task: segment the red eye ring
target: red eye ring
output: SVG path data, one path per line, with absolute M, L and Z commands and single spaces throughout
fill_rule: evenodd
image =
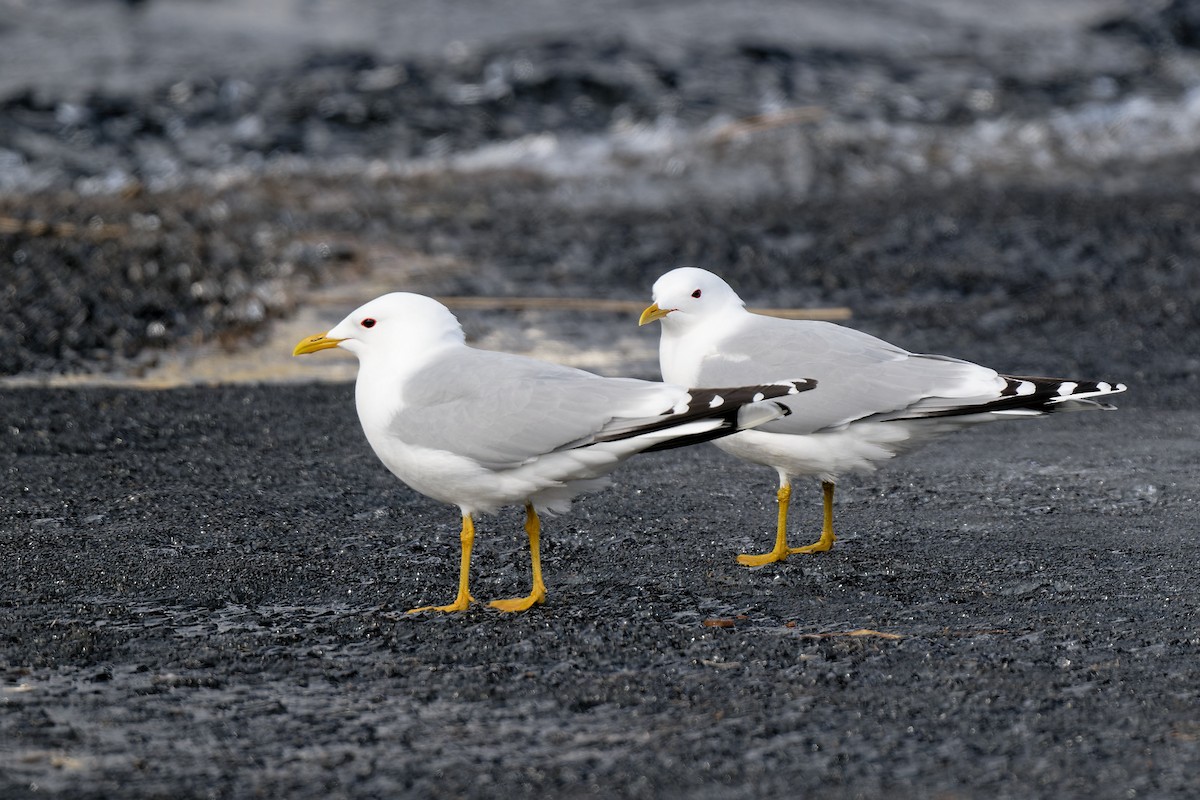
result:
M 695 291 L 691 293 L 691 297 L 694 298 L 698 299 L 701 297 L 702 293 L 700 289 L 696 289 Z
M 373 318 L 366 318 L 361 321 L 361 326 L 368 329 L 374 327 L 376 324 L 376 320 Z

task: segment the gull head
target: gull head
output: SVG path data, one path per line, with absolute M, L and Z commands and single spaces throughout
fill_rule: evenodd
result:
M 296 356 L 334 347 L 340 347 L 353 353 L 361 359 L 375 357 L 395 359 L 423 352 L 441 345 L 464 342 L 464 334 L 456 317 L 442 304 L 431 298 L 411 293 L 397 292 L 381 296 L 359 307 L 329 331 L 305 338 L 298 343 L 292 354 Z
M 655 282 L 652 292 L 654 303 L 643 311 L 639 321 L 640 326 L 660 319 L 665 327 L 692 324 L 706 320 L 715 315 L 742 308 L 744 303 L 727 283 L 714 273 L 695 267 L 680 267 L 665 273 Z

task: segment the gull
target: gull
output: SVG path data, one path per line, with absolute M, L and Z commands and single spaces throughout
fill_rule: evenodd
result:
M 762 382 L 801 372 L 820 382 L 800 405 L 786 399 L 794 414 L 714 443 L 740 459 L 775 468 L 779 478 L 776 542 L 768 553 L 738 555 L 738 562 L 751 567 L 785 560 L 789 554 L 827 552 L 834 544 L 833 507 L 835 482 L 842 473 L 871 471 L 884 461 L 939 436 L 981 422 L 1037 416 L 1067 410 L 1110 410 L 1115 407 L 1093 398 L 1125 391 L 1124 383 L 1011 376 L 977 364 L 942 355 L 916 354 L 867 334 L 828 322 L 777 319 L 747 312 L 742 300 L 722 278 L 704 269 L 684 266 L 665 273 L 653 285 L 653 303 L 643 311 L 638 324 L 661 321 L 660 364 L 663 380 L 687 385 Z M 819 540 L 796 548 L 787 545 L 787 516 L 793 477 L 816 476 L 822 482 L 824 519 Z
M 545 601 L 546 591 L 541 572 L 539 512 L 566 512 L 574 496 L 607 486 L 607 474 L 632 455 L 702 442 L 772 421 L 791 412 L 775 399 L 808 390 L 816 384 L 803 380 L 785 380 L 739 388 L 691 389 L 655 382 L 598 376 L 584 371 L 511 354 L 487 351 L 468 346 L 458 320 L 445 306 L 423 295 L 398 292 L 378 297 L 354 311 L 331 330 L 301 340 L 292 351 L 295 356 L 339 346 L 359 358 L 355 391 L 356 409 L 366 439 L 381 462 L 406 485 L 431 498 L 460 507 L 462 516 L 460 569 L 456 599 L 446 606 L 421 606 L 410 611 L 459 612 L 470 606 L 469 573 L 476 514 L 493 512 L 507 504 L 524 503 L 531 556 L 532 586 L 529 596 L 493 601 L 489 605 L 502 611 L 522 611 Z

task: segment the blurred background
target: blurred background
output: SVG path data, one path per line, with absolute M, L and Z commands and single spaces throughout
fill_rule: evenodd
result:
M 473 342 L 611 373 L 656 377 L 657 331 L 636 328 L 636 312 L 487 303 L 497 298 L 547 297 L 648 302 L 652 280 L 675 265 L 698 264 L 723 274 L 753 306 L 849 309 L 852 324 L 913 350 L 950 353 L 1012 372 L 1121 380 L 1132 385 L 1128 403 L 1193 408 L 1199 387 L 1200 2 L 1100 0 L 760 0 L 748 2 L 418 0 L 0 0 L 0 380 L 8 385 L 102 383 L 145 385 L 351 378 L 350 357 L 290 359 L 291 345 L 384 291 L 407 290 L 453 298 Z

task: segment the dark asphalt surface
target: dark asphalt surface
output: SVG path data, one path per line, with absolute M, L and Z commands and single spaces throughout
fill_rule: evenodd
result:
M 989 426 L 938 443 L 870 476 L 846 482 L 838 501 L 839 542 L 834 552 L 752 571 L 734 564 L 734 553 L 770 544 L 774 477 L 708 447 L 644 457 L 618 472 L 618 485 L 544 525 L 548 604 L 520 616 L 479 609 L 458 616 L 404 616 L 408 606 L 449 599 L 454 581 L 458 513 L 399 486 L 370 455 L 352 413 L 351 386 L 168 390 L 10 391 L 0 397 L 0 527 L 5 555 L 0 571 L 5 664 L 0 696 L 0 795 L 7 797 L 491 797 L 523 795 L 677 797 L 1187 797 L 1199 790 L 1200 625 L 1194 575 L 1200 552 L 1195 451 L 1200 422 L 1195 412 L 1138 408 Z M 480 599 L 525 592 L 529 572 L 516 510 L 481 521 L 472 588 Z M 816 485 L 797 490 L 796 525 L 819 526 Z

